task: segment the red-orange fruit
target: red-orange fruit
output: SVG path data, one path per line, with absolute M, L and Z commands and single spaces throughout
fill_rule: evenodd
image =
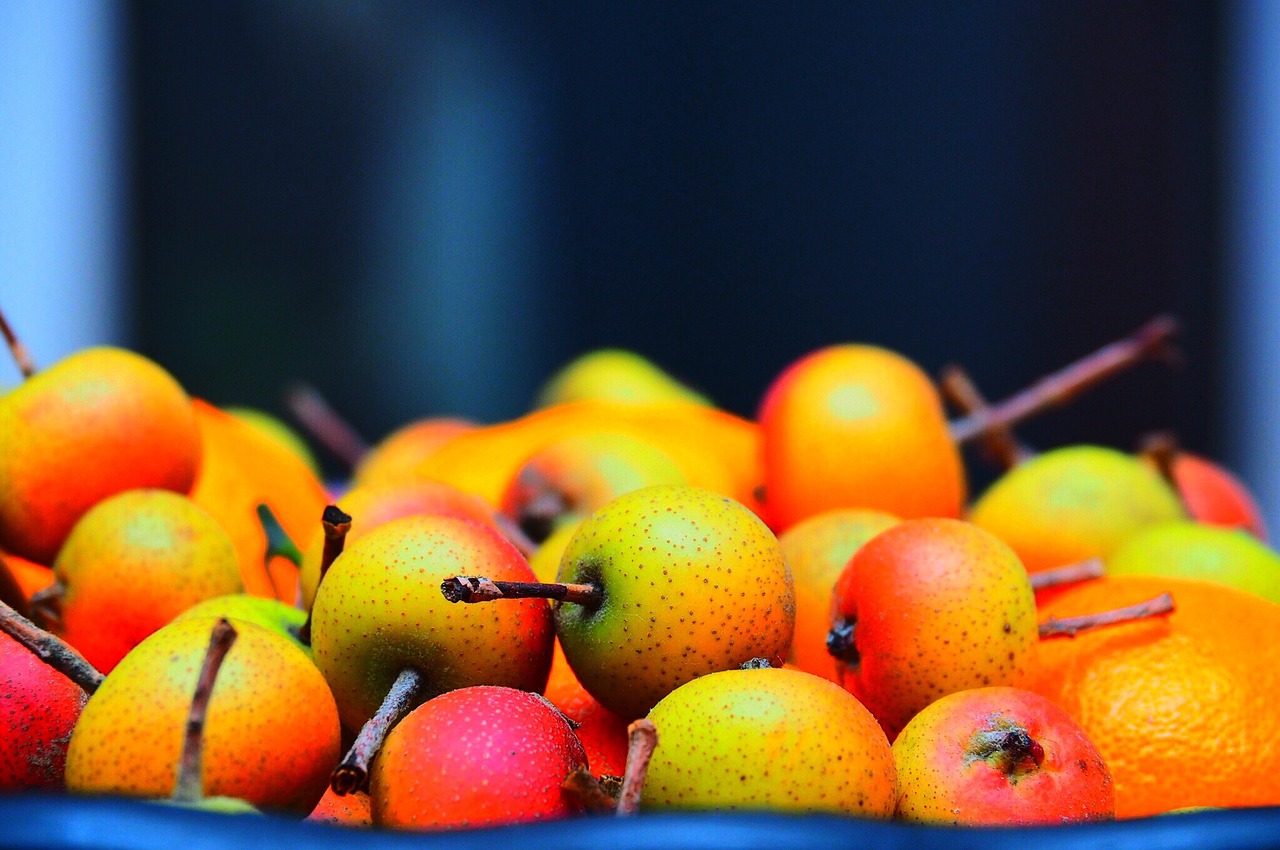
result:
M 762 432 L 766 518 L 778 532 L 803 519 L 830 508 L 850 507 L 882 510 L 904 518 L 928 516 L 959 517 L 966 498 L 965 473 L 959 449 L 951 438 L 939 394 L 929 378 L 916 364 L 894 352 L 873 346 L 848 344 L 819 349 L 788 365 L 766 389 L 757 418 Z
M 201 441 L 189 397 L 172 375 L 148 358 L 119 348 L 100 347 L 81 350 L 32 376 L 0 398 L 0 547 L 38 563 L 51 564 L 69 531 L 84 512 L 105 497 L 130 489 L 158 488 L 187 493 L 201 464 Z
M 628 722 L 607 709 L 588 693 L 577 679 L 564 656 L 558 640 L 555 647 L 548 683 L 542 694 L 568 718 L 578 724 L 576 734 L 583 747 L 592 771 L 595 775 L 623 776 L 628 748 Z
M 63 788 L 67 746 L 74 726 L 87 698 L 82 690 L 8 635 L 0 631 L 0 791 L 41 790 L 55 791 Z
M 419 706 L 392 729 L 372 766 L 370 781 L 373 820 L 376 826 L 425 830 L 492 826 L 561 818 L 577 812 L 575 801 L 561 789 L 563 781 L 574 770 L 588 768 L 586 756 L 568 721 L 542 697 L 519 690 L 496 686 L 475 686 L 448 692 Z
M 1012 685 L 1022 672 L 1039 633 L 1034 596 L 1027 573 L 1012 550 L 992 534 L 961 520 L 937 518 L 905 521 L 873 537 L 853 556 L 840 580 L 835 613 L 847 626 L 844 660 L 840 667 L 842 684 L 871 710 L 892 740 L 915 713 L 945 694 L 990 685 Z
M 911 720 L 892 744 L 899 782 L 897 817 L 906 821 L 969 826 L 1023 826 L 1112 819 L 1115 814 L 1115 790 L 1108 767 L 1089 738 L 1062 708 L 1035 693 L 1012 687 L 985 687 L 949 694 L 930 704 Z
M 306 819 L 308 821 L 347 827 L 363 828 L 372 826 L 371 801 L 367 793 L 360 791 L 340 795 L 329 788 Z
M 454 437 L 478 427 L 475 423 L 463 419 L 450 417 L 430 417 L 408 423 L 386 436 L 371 448 L 360 460 L 353 473 L 353 484 L 363 485 L 416 479 L 417 467 L 439 448 Z
M 1260 508 L 1246 486 L 1224 467 L 1206 458 L 1186 452 L 1178 452 L 1173 460 L 1172 471 L 1175 484 L 1191 518 L 1210 524 L 1242 528 L 1264 542 L 1267 538 L 1267 532 Z

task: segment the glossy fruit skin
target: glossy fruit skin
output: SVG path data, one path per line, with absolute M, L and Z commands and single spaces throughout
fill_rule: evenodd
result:
M 834 681 L 839 680 L 835 661 L 827 650 L 826 638 L 832 624 L 833 596 L 836 584 L 849 560 L 868 539 L 898 522 L 898 518 L 880 511 L 848 508 L 825 511 L 794 524 L 779 536 L 779 542 L 792 573 L 796 595 L 796 626 L 788 661 L 798 668 Z
M 468 420 L 451 417 L 433 417 L 410 422 L 383 438 L 363 456 L 353 472 L 353 482 L 356 486 L 414 479 L 416 467 L 447 441 L 460 434 L 474 429 L 478 425 Z
M 1072 640 L 1048 640 L 1038 643 L 1021 686 L 1039 693 L 1064 708 L 1093 741 L 1110 768 L 1115 783 L 1117 818 L 1140 817 L 1192 806 L 1227 807 L 1280 805 L 1280 779 L 1275 748 L 1280 734 L 1280 605 L 1236 589 L 1203 581 L 1168 577 L 1119 576 L 1097 579 L 1064 591 L 1042 607 L 1041 617 L 1077 615 L 1139 602 L 1169 591 L 1177 609 L 1169 615 L 1079 634 Z
M 807 354 L 784 369 L 766 389 L 757 418 L 762 431 L 766 518 L 780 532 L 807 517 L 832 508 L 850 507 L 876 509 L 905 518 L 927 516 L 960 517 L 966 497 L 965 473 L 960 453 L 950 436 L 940 398 L 929 376 L 911 361 L 891 351 L 868 345 L 845 344 L 827 347 Z
M 1263 541 L 1267 541 L 1267 531 L 1261 510 L 1247 487 L 1226 468 L 1206 458 L 1187 452 L 1178 452 L 1173 461 L 1172 470 L 1175 483 L 1190 516 L 1197 520 L 1210 524 L 1243 529 Z
M 306 440 L 291 426 L 272 414 L 260 409 L 240 406 L 227 406 L 222 408 L 224 412 L 246 423 L 275 440 L 291 451 L 317 476 L 321 475 L 320 465 Z
M 840 665 L 841 683 L 864 703 L 880 721 L 892 741 L 914 714 L 945 694 L 976 687 L 1013 684 L 1023 670 L 1030 651 L 1039 639 L 1034 595 L 1026 573 L 1014 552 L 996 537 L 967 522 L 943 518 L 907 520 L 873 537 L 853 556 L 839 582 L 843 595 L 836 600 L 838 617 L 855 620 L 854 641 L 859 663 Z
M 493 509 L 480 498 L 445 483 L 427 480 L 400 480 L 353 487 L 336 501 L 337 506 L 351 517 L 351 525 L 344 542 L 344 546 L 352 544 L 368 532 L 393 519 L 419 514 L 434 514 L 452 516 L 484 524 L 493 525 Z M 313 604 L 319 579 L 324 546 L 324 531 L 318 520 L 315 529 L 298 543 L 305 547 L 299 573 L 299 582 L 303 606 L 309 608 Z
M 793 813 L 830 813 L 887 819 L 892 816 L 897 796 L 896 772 L 888 739 L 871 714 L 854 698 L 832 682 L 795 669 L 750 669 L 716 672 L 688 682 L 664 697 L 648 715 L 657 729 L 658 741 L 648 772 L 642 802 L 644 810 L 763 810 Z
M 550 607 L 543 599 L 504 600 L 480 604 L 450 604 L 439 590 L 443 580 L 459 575 L 481 575 L 496 580 L 534 582 L 532 570 L 514 546 L 489 526 L 443 515 L 413 515 L 382 524 L 348 546 L 334 562 L 318 590 L 312 613 L 312 646 L 315 662 L 331 685 L 346 728 L 356 730 L 373 715 L 401 671 L 411 666 L 424 676 L 428 697 L 467 686 L 493 684 L 540 692 L 545 686 L 551 661 L 554 633 Z
M 261 503 L 267 504 L 287 534 L 302 546 L 321 525 L 321 516 L 330 499 L 319 479 L 296 454 L 259 430 L 197 397 L 192 402 L 204 447 L 204 460 L 190 494 L 192 499 L 212 515 L 227 532 L 235 546 L 246 593 L 277 598 L 294 605 L 297 594 L 297 569 L 283 557 L 277 557 L 264 567 L 267 542 L 256 508 Z
M 238 634 L 219 671 L 210 700 L 204 738 L 204 795 L 237 797 L 263 809 L 280 809 L 304 815 L 315 807 L 340 756 L 340 731 L 336 707 L 327 685 L 310 660 L 284 637 L 246 621 L 233 622 Z M 166 798 L 173 791 L 190 702 L 216 619 L 193 619 L 168 625 L 140 644 L 109 674 L 87 704 L 72 734 L 67 760 L 67 788 L 73 792 Z
M 1107 559 L 1106 570 L 1109 575 L 1135 574 L 1195 578 L 1221 583 L 1254 593 L 1275 603 L 1280 603 L 1280 555 L 1246 530 L 1187 520 L 1175 520 L 1149 526 L 1133 534 Z
M 495 686 L 476 686 L 455 690 L 431 699 L 411 712 L 391 731 L 371 769 L 370 782 L 373 821 L 377 826 L 417 830 L 471 828 L 557 819 L 578 811 L 560 785 L 572 771 L 588 767 L 586 757 L 568 721 L 541 697 L 520 690 Z
M 61 621 L 51 630 L 78 649 L 100 672 L 109 672 L 131 648 L 199 601 L 244 590 L 233 545 L 222 527 L 188 497 L 162 489 L 129 490 L 104 499 L 87 512 L 71 531 L 52 569 L 62 586 Z
M 372 826 L 371 801 L 367 793 L 359 791 L 340 796 L 329 787 L 306 819 L 308 821 L 353 828 L 366 828 Z
M 63 789 L 66 753 L 72 731 L 87 698 L 82 690 L 5 633 L 0 632 L 0 792 L 28 790 L 59 791 Z
M 976 500 L 969 513 L 969 520 L 1001 538 L 1013 548 L 1029 572 L 1039 572 L 1094 557 L 1105 558 L 1136 530 L 1156 522 L 1185 518 L 1186 513 L 1177 494 L 1149 464 L 1134 456 L 1103 446 L 1076 445 L 1050 450 L 1022 463 L 1002 476 Z
M 1014 687 L 986 687 L 949 694 L 930 704 L 911 720 L 892 744 L 900 789 L 896 817 L 906 821 L 943 825 L 990 826 L 1024 826 L 1114 819 L 1115 791 L 1108 767 L 1086 735 L 1062 708 L 1036 694 Z M 996 760 L 983 757 L 987 736 L 1023 732 L 1042 749 L 1042 760 L 1038 765 L 1025 759 L 1003 771 Z
M 82 350 L 39 372 L 0 398 L 0 547 L 41 564 L 51 564 L 68 532 L 83 513 L 105 497 L 134 488 L 160 488 L 183 493 L 189 490 L 202 460 L 201 442 L 189 397 L 175 379 L 159 365 L 141 355 L 118 348 L 101 347 Z
M 624 773 L 629 740 L 628 722 L 607 709 L 591 696 L 576 678 L 557 641 L 547 685 L 542 694 L 577 726 L 575 733 L 582 745 L 592 772 L 597 776 L 606 775 L 621 777 Z
M 561 603 L 555 607 L 556 629 L 566 657 L 582 685 L 609 710 L 628 720 L 644 716 L 663 696 L 694 677 L 732 668 L 759 656 L 781 667 L 794 631 L 795 603 L 793 583 L 776 537 L 752 511 L 730 498 L 692 486 L 656 485 L 624 494 L 584 520 L 565 548 L 557 578 L 560 582 L 596 584 L 603 588 L 603 602 L 595 606 Z

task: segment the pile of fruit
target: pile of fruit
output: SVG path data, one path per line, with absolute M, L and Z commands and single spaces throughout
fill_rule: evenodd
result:
M 1012 427 L 1131 364 L 1170 350 L 1173 323 L 1161 318 L 993 405 L 956 369 L 935 382 L 904 355 L 872 345 L 838 344 L 804 355 L 766 383 L 754 420 L 729 413 L 633 352 L 591 351 L 549 378 L 528 414 L 497 424 L 424 417 L 368 447 L 309 389 L 291 393 L 296 424 L 191 397 L 161 365 L 130 351 L 94 347 L 38 369 L 0 316 L 23 380 L 0 399 L 0 790 L 123 796 L 229 812 L 265 812 L 353 827 L 443 829 L 668 810 L 818 813 L 954 825 L 1030 825 L 1133 818 L 1191 809 L 1280 806 L 1280 564 L 1252 498 L 1228 471 L 1160 436 L 1135 453 L 1092 444 L 1030 450 Z M 340 489 L 322 483 L 311 446 L 333 451 L 352 465 Z M 1003 468 L 990 488 L 970 493 L 967 445 Z

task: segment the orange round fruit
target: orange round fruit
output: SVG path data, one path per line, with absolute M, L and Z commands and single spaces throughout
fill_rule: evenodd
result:
M 1114 576 L 1092 581 L 1061 593 L 1040 610 L 1041 619 L 1091 613 L 1139 602 L 1169 591 L 1177 609 L 1171 614 L 1082 633 L 1071 639 L 1042 640 L 1035 649 L 1023 685 L 1059 704 L 1078 722 L 1111 769 L 1116 789 L 1116 814 L 1120 819 L 1145 816 L 1193 806 L 1231 807 L 1280 805 L 1280 765 L 1276 749 L 1280 726 L 1280 605 L 1238 590 L 1200 580 L 1141 576 Z

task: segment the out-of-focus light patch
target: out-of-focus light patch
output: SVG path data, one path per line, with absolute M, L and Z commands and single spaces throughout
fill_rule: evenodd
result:
M 1227 400 L 1224 460 L 1244 479 L 1259 501 L 1269 528 L 1280 528 L 1280 4 L 1260 2 L 1229 4 L 1231 15 L 1227 56 L 1227 201 L 1226 264 L 1228 276 L 1223 384 Z
M 46 366 L 76 349 L 95 343 L 127 344 L 127 293 L 122 279 L 126 254 L 121 131 L 124 125 L 120 34 L 123 6 L 104 0 L 10 0 L 0 3 L 0 304 L 38 366 Z M 0 387 L 17 382 L 17 368 L 0 364 Z

